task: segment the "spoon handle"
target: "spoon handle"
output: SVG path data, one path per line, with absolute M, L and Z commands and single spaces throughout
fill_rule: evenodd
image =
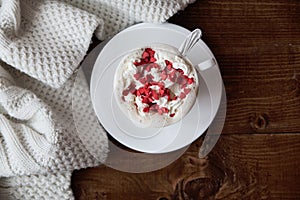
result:
M 182 56 L 186 56 L 186 55 L 195 44 L 200 40 L 202 33 L 200 29 L 196 29 L 190 33 L 181 45 L 178 50 L 181 54 Z

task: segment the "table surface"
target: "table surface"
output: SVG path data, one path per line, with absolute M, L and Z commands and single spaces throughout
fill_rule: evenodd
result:
M 198 151 L 203 140 L 203 136 L 193 143 L 181 157 L 169 166 L 153 172 L 136 174 L 122 172 L 103 166 L 73 172 L 72 181 L 72 188 L 76 199 L 142 199 L 146 200 L 193 199 L 300 199 L 300 72 L 300 1 L 296 0 L 236 0 L 232 1 L 214 0 L 199 0 L 171 18 L 169 22 L 177 24 L 189 29 L 199 28 L 203 30 L 203 39 L 211 49 L 218 61 L 225 86 L 227 95 L 227 114 L 224 128 L 217 144 L 207 157 L 202 159 L 198 158 Z

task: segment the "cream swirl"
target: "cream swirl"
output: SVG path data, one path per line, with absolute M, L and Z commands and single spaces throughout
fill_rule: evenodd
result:
M 198 78 L 195 70 L 189 61 L 179 55 L 176 49 L 165 45 L 154 46 L 147 48 L 143 48 L 136 50 L 125 56 L 120 63 L 115 76 L 114 83 L 115 95 L 122 111 L 137 125 L 141 127 L 149 126 L 156 127 L 166 126 L 176 122 L 186 115 L 194 103 L 197 94 L 198 86 Z

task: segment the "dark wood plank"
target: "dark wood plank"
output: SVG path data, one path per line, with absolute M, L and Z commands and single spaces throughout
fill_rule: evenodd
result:
M 225 126 L 223 133 L 243 133 L 270 132 L 274 133 L 293 132 L 299 132 L 300 128 L 300 14 L 300 1 L 296 0 L 292 1 L 274 1 L 269 0 L 259 1 L 254 0 L 244 1 L 237 0 L 233 1 L 211 0 L 209 1 L 201 0 L 189 6 L 185 11 L 174 16 L 170 21 L 183 26 L 189 29 L 193 29 L 199 26 L 203 31 L 203 39 L 208 45 L 214 53 L 218 61 L 223 77 L 228 99 L 228 109 Z
M 198 159 L 197 154 L 203 138 L 196 141 L 182 157 L 168 167 L 154 172 L 141 174 L 132 174 L 120 172 L 104 166 L 75 172 L 72 179 L 72 186 L 76 199 L 158 199 L 162 200 L 171 199 L 287 199 L 300 199 L 300 153 L 300 15 L 300 0 L 294 0 L 235 0 L 231 1 L 217 0 L 198 0 L 184 11 L 177 14 L 168 21 L 181 25 L 191 30 L 200 27 L 203 31 L 203 38 L 215 55 L 219 63 L 228 97 L 228 107 L 226 121 L 222 136 L 213 150 L 205 159 Z
M 133 174 L 120 172 L 103 166 L 86 170 L 77 171 L 73 175 L 72 184 L 73 190 L 77 199 L 143 199 L 147 200 L 160 199 L 257 199 L 300 199 L 300 167 L 299 153 L 300 151 L 300 136 L 293 134 L 275 134 L 253 135 L 246 134 L 242 135 L 223 135 L 211 153 L 204 160 L 197 157 L 201 140 L 196 141 L 183 156 L 174 163 L 163 169 L 151 173 Z

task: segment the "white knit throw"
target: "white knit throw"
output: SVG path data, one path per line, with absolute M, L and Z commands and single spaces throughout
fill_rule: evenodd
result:
M 66 0 L 62 1 L 48 0 L 2 0 L 0 11 L 0 60 L 4 61 L 0 63 L 0 177 L 5 177 L 0 180 L 0 199 L 73 199 L 70 183 L 71 172 L 75 169 L 90 167 L 104 163 L 108 150 L 106 133 L 98 123 L 89 100 L 89 88 L 83 77 L 79 75 L 81 85 L 72 93 L 73 86 L 77 73 L 74 73 L 83 59 L 89 46 L 93 32 L 101 40 L 105 39 L 130 25 L 140 21 L 153 22 L 163 22 L 179 10 L 184 8 L 195 0 Z M 80 140 L 73 118 L 74 112 L 86 126 L 79 131 L 95 132 L 98 138 L 86 138 L 90 145 L 102 144 L 97 153 L 97 160 L 89 153 Z M 81 103 L 72 106 L 72 98 Z

